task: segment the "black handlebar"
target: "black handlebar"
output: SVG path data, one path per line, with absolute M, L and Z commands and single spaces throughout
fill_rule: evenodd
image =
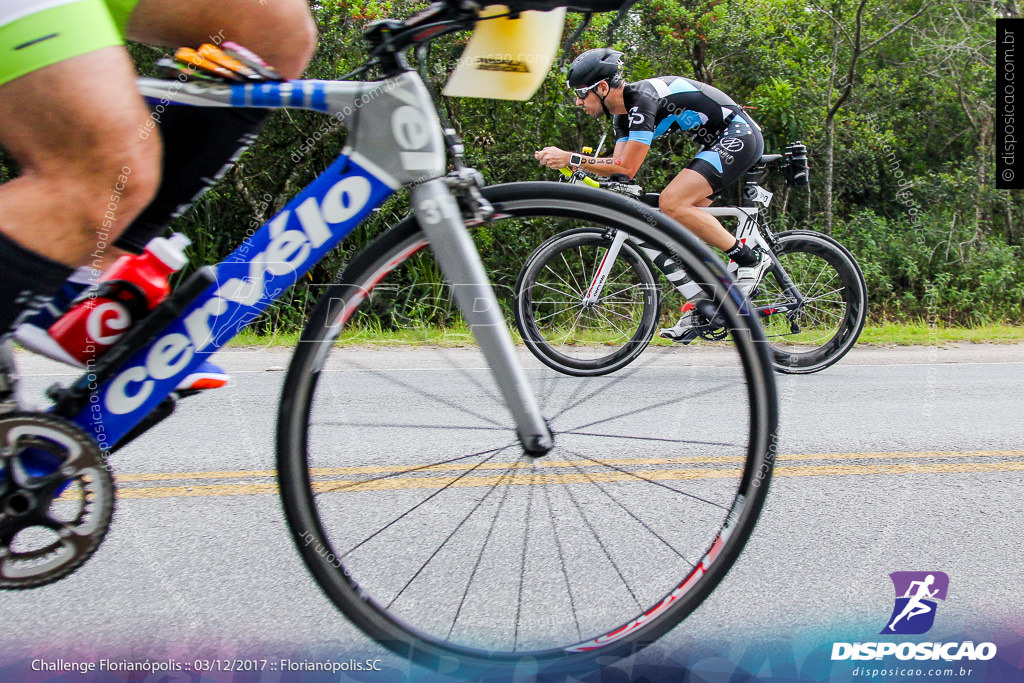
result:
M 396 55 L 409 47 L 427 42 L 442 35 L 472 28 L 479 18 L 479 11 L 483 5 L 473 0 L 441 0 L 405 20 L 384 19 L 371 23 L 364 32 L 364 37 L 371 46 L 371 56 L 380 58 L 386 70 L 395 67 L 406 68 L 401 59 L 393 60 L 387 57 Z M 494 16 L 517 16 L 520 12 L 529 10 L 548 11 L 561 7 L 578 12 L 596 12 L 619 11 L 629 7 L 636 0 L 510 0 L 502 3 L 509 7 L 509 14 Z
M 444 34 L 471 28 L 477 20 L 478 6 L 474 3 L 463 3 L 456 0 L 447 0 L 434 3 L 424 10 L 404 20 L 384 19 L 370 23 L 364 32 L 364 38 L 370 46 L 371 57 L 379 58 L 386 73 L 409 69 L 400 55 L 406 48 L 429 41 Z

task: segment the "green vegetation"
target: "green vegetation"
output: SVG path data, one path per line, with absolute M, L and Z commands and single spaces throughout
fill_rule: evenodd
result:
M 994 19 L 1021 14 L 1014 0 L 639 0 L 611 43 L 628 54 L 627 77 L 633 80 L 660 74 L 686 75 L 715 85 L 746 106 L 764 128 L 769 152 L 799 138 L 810 146 L 811 188 L 786 188 L 777 177 L 773 182 L 776 229 L 799 227 L 829 232 L 850 248 L 861 264 L 868 282 L 871 323 L 864 339 L 885 342 L 889 323 L 899 323 L 901 340 L 919 319 L 960 326 L 949 329 L 1019 337 L 1019 329 L 986 326 L 1024 323 L 1024 192 L 994 190 Z M 324 127 L 325 117 L 295 111 L 278 113 L 239 164 L 176 226 L 193 237 L 195 264 L 219 259 L 337 157 L 346 136 L 343 127 Z M 594 144 L 610 126 L 581 116 L 569 99 L 561 69 L 555 67 L 533 100 L 527 103 L 466 99 L 449 99 L 442 103 L 466 142 L 468 160 L 492 183 L 556 178 L 534 162 L 532 151 L 550 143 L 571 150 Z M 319 50 L 307 74 L 312 78 L 335 78 L 362 63 L 361 31 L 372 19 L 404 15 L 425 4 L 403 0 L 324 0 L 313 4 L 321 34 Z M 406 213 L 406 198 L 399 195 L 352 235 L 336 253 L 256 324 L 259 332 L 296 329 L 316 295 L 363 243 Z M 486 261 L 505 291 L 542 234 L 520 235 L 515 226 L 498 223 L 475 232 Z M 650 189 L 660 189 L 697 150 L 679 135 L 658 140 L 638 180 Z M 442 39 L 430 50 L 431 86 L 441 87 L 468 36 L 458 35 Z M 611 15 L 599 15 L 562 57 L 563 64 L 580 51 L 606 44 Z M 133 54 L 145 71 L 159 50 L 133 45 Z M 14 174 L 12 163 L 0 156 L 0 181 Z M 580 25 L 580 15 L 570 15 L 565 36 Z
M 941 345 L 946 343 L 967 342 L 977 343 L 992 342 L 1001 343 L 1024 342 L 1024 326 L 1014 325 L 984 325 L 976 327 L 970 327 L 931 325 L 921 321 L 904 323 L 888 323 L 866 326 L 861 335 L 858 344 L 899 345 Z
M 903 346 L 912 345 L 935 346 L 958 342 L 977 343 L 1024 343 L 1024 326 L 1004 325 L 986 325 L 972 328 L 958 326 L 930 325 L 924 321 L 899 323 L 889 322 L 877 325 L 866 325 L 857 346 L 874 345 L 888 345 Z M 471 338 L 468 328 L 462 325 L 446 328 L 429 328 L 384 330 L 379 327 L 346 330 L 338 343 L 369 347 L 382 346 L 425 345 L 457 347 L 469 344 Z M 298 343 L 299 332 L 256 333 L 247 328 L 231 342 L 231 346 L 257 348 L 292 347 Z M 651 343 L 658 346 L 671 346 L 674 342 L 656 337 Z M 603 340 L 595 334 L 584 341 L 591 344 L 600 344 Z M 518 334 L 513 330 L 516 343 L 520 342 Z

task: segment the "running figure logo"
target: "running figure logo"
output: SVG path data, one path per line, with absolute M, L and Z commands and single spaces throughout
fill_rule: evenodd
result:
M 945 573 L 936 571 L 930 572 L 895 572 L 889 575 L 894 585 L 896 598 L 894 608 L 887 625 L 880 633 L 912 635 L 926 633 L 933 625 L 938 600 L 945 600 L 947 594 L 949 579 Z

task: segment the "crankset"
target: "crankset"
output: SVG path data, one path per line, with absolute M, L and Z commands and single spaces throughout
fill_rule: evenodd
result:
M 709 302 L 697 302 L 697 306 L 694 312 L 694 328 L 700 337 L 709 341 L 720 341 L 726 338 L 729 334 L 720 315 L 715 314 Z
M 724 327 L 714 327 L 709 324 L 695 326 L 695 328 L 701 338 L 711 341 L 720 341 L 726 338 L 730 332 Z
M 0 589 L 19 589 L 32 588 L 56 581 L 72 573 L 90 557 L 106 535 L 111 519 L 115 495 L 113 477 L 95 440 L 75 424 L 65 419 L 45 413 L 11 412 L 0 416 Z

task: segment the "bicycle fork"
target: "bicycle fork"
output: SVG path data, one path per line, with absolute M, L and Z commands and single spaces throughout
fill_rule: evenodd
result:
M 528 454 L 537 457 L 544 455 L 553 447 L 553 436 L 541 414 L 539 406 L 515 352 L 511 336 L 477 250 L 466 228 L 457 202 L 444 179 L 435 179 L 416 186 L 412 191 L 411 201 L 418 221 L 427 236 L 432 250 L 442 271 L 453 288 L 454 296 L 487 361 L 504 400 L 516 423 L 519 440 Z
M 601 261 L 600 265 L 591 282 L 582 302 L 585 307 L 595 305 L 600 299 L 601 292 L 622 246 L 628 236 L 624 231 L 616 230 L 612 242 Z

